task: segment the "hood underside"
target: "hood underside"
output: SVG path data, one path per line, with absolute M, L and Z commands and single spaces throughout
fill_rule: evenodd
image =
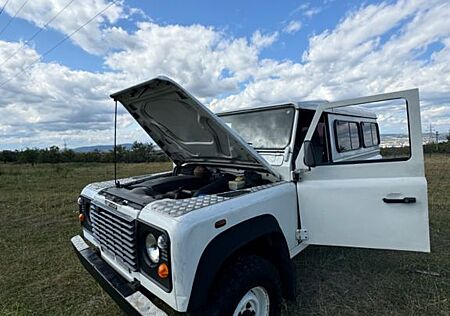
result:
M 113 99 L 119 101 L 129 112 L 156 143 L 172 160 L 175 164 L 180 165 L 184 163 L 224 163 L 245 166 L 262 169 L 274 175 L 279 176 L 266 161 L 233 130 L 229 127 L 217 116 L 171 79 L 164 77 L 159 77 L 116 93 L 111 95 Z

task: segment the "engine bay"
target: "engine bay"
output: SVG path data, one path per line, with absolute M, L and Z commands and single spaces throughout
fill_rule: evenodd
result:
M 125 185 L 108 188 L 101 193 L 110 200 L 123 205 L 130 205 L 140 208 L 156 200 L 165 199 L 184 199 L 206 195 L 216 194 L 221 195 L 247 193 L 245 189 L 261 185 L 272 183 L 268 175 L 251 170 L 224 169 L 208 167 L 201 165 L 194 166 L 184 166 L 179 169 L 175 168 L 172 173 L 168 173 L 155 178 L 144 179 Z

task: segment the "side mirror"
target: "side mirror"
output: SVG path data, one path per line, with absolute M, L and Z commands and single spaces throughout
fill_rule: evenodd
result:
M 304 164 L 309 167 L 315 167 L 316 165 L 316 160 L 314 154 L 314 145 L 310 142 L 312 141 L 305 141 L 303 145 L 304 149 Z

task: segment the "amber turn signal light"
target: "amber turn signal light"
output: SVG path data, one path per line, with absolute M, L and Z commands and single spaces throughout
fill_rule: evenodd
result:
M 82 213 L 80 213 L 78 217 L 80 222 L 84 222 L 85 218 L 85 215 Z
M 166 263 L 161 263 L 158 267 L 158 276 L 163 279 L 167 278 L 169 275 L 169 271 L 168 267 Z

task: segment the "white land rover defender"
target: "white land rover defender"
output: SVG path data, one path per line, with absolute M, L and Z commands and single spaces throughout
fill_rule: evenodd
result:
M 166 306 L 180 312 L 204 315 L 280 315 L 282 298 L 295 299 L 295 271 L 291 260 L 309 245 L 326 245 L 430 252 L 428 219 L 427 188 L 424 171 L 418 90 L 410 90 L 330 103 L 324 101 L 292 103 L 241 110 L 215 115 L 176 83 L 164 76 L 149 81 L 114 94 L 110 97 L 122 104 L 173 162 L 174 168 L 169 172 L 91 184 L 84 188 L 78 201 L 84 236 L 72 237 L 72 244 L 83 265 L 128 314 L 165 315 Z M 376 110 L 391 101 L 400 101 L 404 104 L 408 139 L 402 148 L 408 154 L 399 158 L 385 156 L 380 145 L 379 120 L 373 111 L 362 110 L 364 104 Z M 163 303 L 159 308 L 151 301 L 157 296 Z

